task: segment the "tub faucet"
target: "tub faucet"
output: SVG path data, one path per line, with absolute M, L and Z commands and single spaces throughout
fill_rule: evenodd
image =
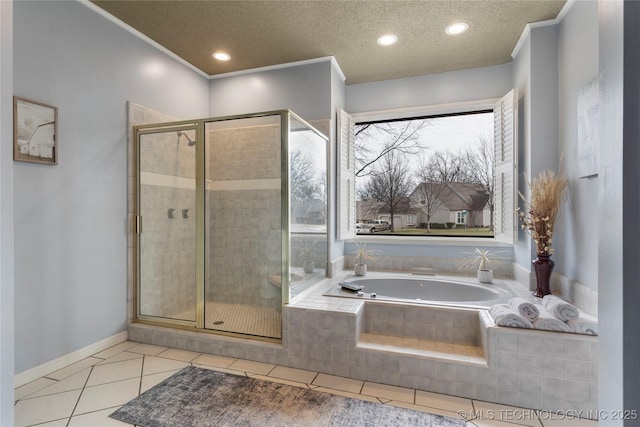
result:
M 413 275 L 427 275 L 434 276 L 437 274 L 435 268 L 412 268 L 410 274 Z

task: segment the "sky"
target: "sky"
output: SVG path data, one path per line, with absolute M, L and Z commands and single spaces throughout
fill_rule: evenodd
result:
M 440 149 L 446 149 L 454 153 L 456 153 L 468 146 L 477 144 L 478 136 L 485 136 L 491 140 L 493 136 L 493 113 L 458 116 L 454 116 L 431 119 L 431 123 L 421 132 L 422 138 L 429 146 L 435 150 Z
M 479 137 L 484 137 L 492 141 L 494 125 L 493 112 L 487 113 L 462 115 L 431 118 L 429 124 L 421 130 L 421 143 L 428 148 L 424 154 L 425 158 L 438 151 L 449 151 L 455 155 L 470 146 L 477 146 Z M 410 156 L 408 166 L 412 172 L 416 170 L 419 163 L 419 155 Z M 356 178 L 356 187 L 361 190 L 369 178 L 364 176 L 363 178 Z M 366 144 L 371 147 L 382 146 L 383 141 L 370 140 Z M 396 122 L 399 126 L 403 126 L 405 122 Z
M 425 157 L 429 157 L 433 152 L 444 150 L 456 154 L 467 147 L 477 145 L 479 137 L 483 136 L 491 140 L 493 139 L 493 112 L 488 113 L 431 118 L 429 124 L 421 130 L 421 143 L 428 148 L 425 153 Z M 377 145 L 381 147 L 384 141 L 378 141 L 372 140 L 367 142 L 367 145 L 373 148 Z M 409 160 L 410 167 L 415 167 L 418 162 L 418 156 L 413 156 Z M 400 127 L 406 122 L 396 122 Z

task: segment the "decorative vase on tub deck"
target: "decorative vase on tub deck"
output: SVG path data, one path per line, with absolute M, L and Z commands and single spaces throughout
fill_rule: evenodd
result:
M 366 249 L 366 243 L 362 242 L 351 242 L 355 247 L 355 253 L 354 274 L 357 276 L 362 276 L 366 275 L 367 271 L 367 265 L 364 261 L 377 261 L 375 256 L 378 251 Z
M 536 291 L 532 294 L 535 296 L 541 298 L 551 293 L 550 290 L 550 280 L 553 269 L 555 265 L 554 261 L 550 259 L 551 255 L 549 254 L 538 254 L 538 258 L 532 261 L 533 267 L 536 274 L 536 284 L 537 282 Z
M 559 176 L 551 171 L 543 171 L 531 182 L 527 182 L 530 192 L 530 203 L 521 192 L 520 196 L 525 204 L 525 209 L 519 212 L 521 226 L 533 239 L 536 247 L 537 259 L 532 261 L 533 267 L 536 274 L 537 287 L 533 295 L 540 298 L 550 293 L 549 283 L 555 263 L 549 258 L 554 251 L 552 246 L 555 221 L 561 205 L 564 201 L 566 194 L 567 179 L 563 176 Z
M 478 282 L 487 284 L 492 283 L 493 279 L 493 270 L 487 269 L 478 269 L 477 272 Z
M 305 273 L 313 273 L 314 271 L 314 261 L 305 261 L 303 265 L 303 269 Z
M 470 272 L 477 268 L 477 278 L 480 283 L 489 284 L 493 282 L 493 271 L 490 267 L 490 265 L 497 265 L 501 264 L 503 257 L 497 256 L 503 252 L 490 249 L 475 248 L 474 252 L 465 252 L 469 257 L 463 259 L 459 266 L 463 271 Z
M 354 272 L 356 276 L 365 276 L 367 272 L 367 264 L 363 264 L 357 263 L 354 266 Z

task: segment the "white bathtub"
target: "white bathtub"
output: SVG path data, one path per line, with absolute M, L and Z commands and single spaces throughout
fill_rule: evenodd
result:
M 418 277 L 414 276 L 406 277 L 388 276 L 390 277 L 352 278 L 340 281 L 365 287 L 359 292 L 344 289 L 338 284 L 332 287 L 323 295 L 330 296 L 375 300 L 461 306 L 487 308 L 495 304 L 506 302 L 513 294 L 507 286 L 498 284 L 484 285 L 432 277 Z

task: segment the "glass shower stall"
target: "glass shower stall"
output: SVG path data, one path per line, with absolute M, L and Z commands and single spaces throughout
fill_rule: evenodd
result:
M 137 187 L 137 281 L 135 292 L 136 321 L 207 331 L 276 339 L 281 339 L 281 308 L 291 298 L 324 278 L 327 266 L 327 138 L 293 113 L 287 110 L 247 115 L 147 125 L 133 127 L 138 150 Z

